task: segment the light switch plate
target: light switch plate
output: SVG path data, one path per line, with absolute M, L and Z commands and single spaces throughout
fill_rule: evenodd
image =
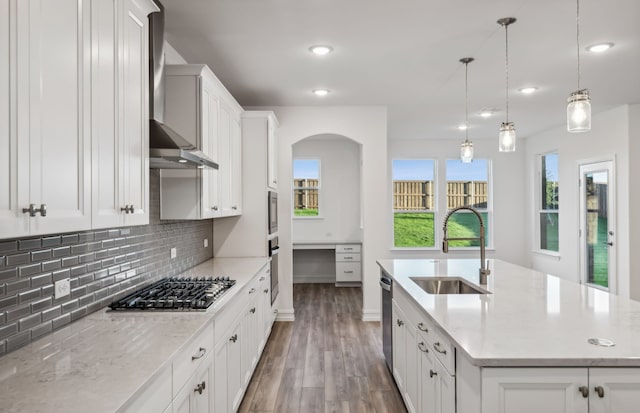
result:
M 174 247 L 170 249 L 170 255 L 171 259 L 173 259 L 177 257 L 177 249 Z
M 68 277 L 67 279 L 63 279 L 55 282 L 55 299 L 61 298 L 69 295 L 70 293 L 70 280 Z
M 204 247 L 207 248 L 209 244 L 208 239 L 205 238 L 204 241 Z

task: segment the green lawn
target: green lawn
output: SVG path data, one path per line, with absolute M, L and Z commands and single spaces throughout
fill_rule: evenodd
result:
M 433 213 L 394 213 L 394 247 L 434 247 L 434 217 Z M 474 215 L 466 213 L 457 213 L 450 218 L 448 228 L 448 236 L 452 238 L 463 237 L 474 237 L 478 236 L 478 223 L 477 219 Z M 479 241 L 452 241 L 448 244 L 452 247 L 479 246 Z M 442 231 L 442 224 L 438 223 L 436 226 L 436 231 Z M 486 226 L 487 218 L 487 213 L 482 213 L 483 219 Z M 488 231 L 485 235 L 485 240 L 488 241 Z
M 319 215 L 319 211 L 316 207 L 316 209 L 308 208 L 310 209 L 294 209 L 294 216 L 317 216 Z
M 592 270 L 593 278 L 592 283 L 605 287 L 608 287 L 608 245 L 607 247 L 608 237 L 607 231 L 608 225 L 607 218 L 599 217 L 598 220 L 597 243 L 594 245 L 589 245 L 588 248 L 592 248 L 593 252 L 593 266 Z

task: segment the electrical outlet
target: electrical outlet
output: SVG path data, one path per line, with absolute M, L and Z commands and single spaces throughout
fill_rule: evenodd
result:
M 55 282 L 55 289 L 54 296 L 55 294 L 55 299 L 61 298 L 69 295 L 70 293 L 70 280 L 68 277 L 67 279 L 63 279 Z
M 204 239 L 204 248 L 207 248 L 209 244 L 208 239 Z
M 170 249 L 170 255 L 171 259 L 173 259 L 177 257 L 177 249 L 174 247 Z

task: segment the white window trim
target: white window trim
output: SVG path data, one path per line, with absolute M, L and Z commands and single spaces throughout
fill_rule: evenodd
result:
M 323 179 L 322 176 L 322 162 L 320 158 L 314 157 L 294 157 L 292 160 L 292 165 L 294 160 L 313 160 L 318 162 L 318 187 L 297 187 L 293 185 L 293 181 L 297 178 L 293 177 L 290 184 L 291 186 L 291 195 L 296 190 L 302 190 L 300 189 L 310 190 L 314 189 L 318 191 L 318 215 L 314 216 L 296 216 L 295 213 L 294 197 L 292 195 L 291 204 L 292 220 L 321 220 L 325 218 L 322 214 L 324 207 L 321 194 L 322 192 L 321 188 Z M 293 167 L 292 169 L 292 176 L 293 174 Z
M 535 227 L 534 234 L 535 238 L 533 242 L 534 247 L 533 252 L 537 254 L 556 258 L 560 259 L 561 255 L 560 248 L 560 240 L 558 240 L 558 251 L 549 250 L 541 248 L 541 244 L 540 217 L 542 213 L 558 213 L 558 224 L 560 220 L 560 210 L 559 205 L 557 210 L 545 210 L 541 208 L 542 204 L 542 164 L 541 166 L 542 157 L 551 154 L 559 155 L 557 150 L 550 150 L 536 155 L 536 180 L 534 188 L 535 194 L 534 199 L 535 205 L 534 209 L 536 217 L 534 217 Z M 559 164 L 558 167 L 558 182 L 560 182 L 560 177 Z M 561 235 L 558 232 L 558 237 Z

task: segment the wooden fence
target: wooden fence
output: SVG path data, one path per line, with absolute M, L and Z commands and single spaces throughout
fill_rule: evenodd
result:
M 318 179 L 294 179 L 294 193 L 293 195 L 294 209 L 318 209 Z
M 433 181 L 393 180 L 393 207 L 395 211 L 407 211 L 430 210 L 434 209 L 434 186 Z M 487 182 L 465 181 L 449 181 L 447 184 L 447 210 L 461 206 L 469 206 L 477 208 L 487 208 L 488 197 L 487 192 Z

